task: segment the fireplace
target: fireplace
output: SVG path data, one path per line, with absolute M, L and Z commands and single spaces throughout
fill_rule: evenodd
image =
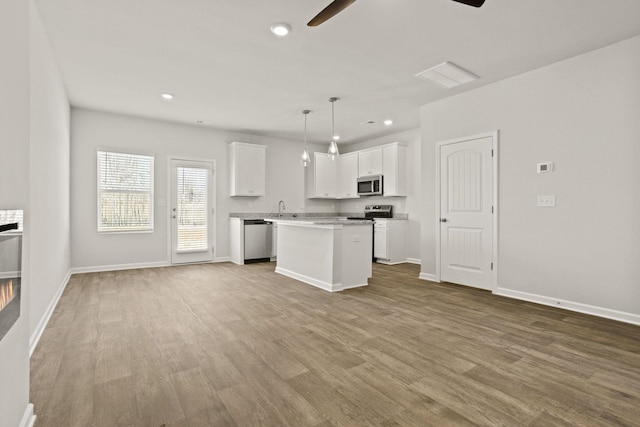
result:
M 0 341 L 4 337 L 14 324 L 20 315 L 21 272 L 22 233 L 19 230 L 19 223 L 0 224 Z

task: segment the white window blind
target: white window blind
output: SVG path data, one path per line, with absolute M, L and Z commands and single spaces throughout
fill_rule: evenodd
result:
M 121 153 L 102 151 L 97 151 L 98 185 L 98 232 L 116 232 L 153 231 L 153 180 L 154 156 Z
M 211 171 L 209 169 L 182 167 L 177 167 L 177 206 L 178 210 L 177 215 L 178 227 L 177 252 L 191 252 L 204 251 L 208 249 L 208 178 Z
M 18 223 L 18 227 L 17 231 L 23 231 L 23 210 L 0 210 L 0 224 Z

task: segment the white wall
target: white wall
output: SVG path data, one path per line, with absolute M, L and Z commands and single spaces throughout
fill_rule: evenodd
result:
M 408 258 L 420 260 L 420 224 L 421 214 L 420 210 L 421 202 L 420 198 L 421 194 L 421 158 L 420 129 L 414 129 L 359 143 L 351 144 L 340 148 L 342 153 L 346 153 L 360 150 L 393 142 L 407 143 L 407 168 L 405 172 L 407 177 L 407 197 L 382 197 L 374 196 L 357 199 L 340 201 L 339 208 L 340 212 L 349 212 L 354 213 L 363 212 L 366 205 L 377 204 L 386 204 L 393 205 L 394 212 L 408 214 Z
M 422 273 L 434 274 L 436 212 L 435 207 L 435 144 L 440 141 L 499 129 L 499 287 L 522 297 L 531 294 L 539 299 L 548 298 L 569 301 L 615 317 L 617 311 L 640 318 L 640 239 L 640 166 L 640 36 L 500 82 L 421 107 L 423 183 L 422 192 L 425 202 L 422 225 Z M 556 194 L 557 208 L 536 208 L 536 195 Z M 551 174 L 536 175 L 536 162 L 554 161 L 557 169 Z
M 71 265 L 77 269 L 89 269 L 130 264 L 159 264 L 169 262 L 169 208 L 160 206 L 160 199 L 168 199 L 167 186 L 168 158 L 172 155 L 216 160 L 216 179 L 217 203 L 215 259 L 223 259 L 229 256 L 229 225 L 228 216 L 230 212 L 251 212 L 262 213 L 277 212 L 278 201 L 284 199 L 288 212 L 317 211 L 335 211 L 334 203 L 304 199 L 303 169 L 298 162 L 303 146 L 298 142 L 220 131 L 200 126 L 192 126 L 73 108 L 71 116 Z M 97 203 L 96 198 L 96 151 L 98 147 L 155 154 L 155 231 L 151 233 L 125 234 L 98 234 L 96 230 Z M 248 142 L 267 145 L 267 171 L 266 196 L 255 198 L 229 196 L 228 144 L 234 141 Z
M 29 3 L 22 0 L 3 0 L 0 4 L 0 52 L 2 52 L 2 65 L 0 69 L 0 136 L 0 209 L 25 209 L 25 231 L 23 245 L 23 259 L 28 269 L 30 211 L 28 206 L 29 200 L 29 48 Z M 0 425 L 10 427 L 18 426 L 28 406 L 29 398 L 29 358 L 28 354 L 29 334 L 28 324 L 29 314 L 29 275 L 27 270 L 22 277 L 21 316 L 0 342 Z
M 70 159 L 70 107 L 58 68 L 50 46 L 36 5 L 32 3 L 30 42 L 30 97 L 31 125 L 29 162 L 30 178 L 29 203 L 31 211 L 30 222 L 30 309 L 29 328 L 32 346 L 40 335 L 53 308 L 51 304 L 67 282 L 70 268 L 70 197 L 69 193 Z

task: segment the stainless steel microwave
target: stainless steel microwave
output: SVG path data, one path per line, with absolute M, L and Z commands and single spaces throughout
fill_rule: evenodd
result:
M 357 192 L 359 196 L 378 195 L 383 195 L 383 175 L 374 175 L 372 176 L 361 177 L 357 179 Z

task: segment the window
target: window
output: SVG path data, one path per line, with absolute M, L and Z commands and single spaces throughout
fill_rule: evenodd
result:
M 153 178 L 154 156 L 98 151 L 97 155 L 98 183 L 98 232 L 130 232 L 153 231 Z
M 177 249 L 179 253 L 189 252 L 206 251 L 209 245 L 208 240 L 208 217 L 209 213 L 208 196 L 208 185 L 211 169 L 203 168 L 177 167 L 176 171 L 177 177 L 177 204 L 178 208 L 177 229 Z
M 18 229 L 13 231 L 23 231 L 23 210 L 0 210 L 0 224 L 18 223 Z

